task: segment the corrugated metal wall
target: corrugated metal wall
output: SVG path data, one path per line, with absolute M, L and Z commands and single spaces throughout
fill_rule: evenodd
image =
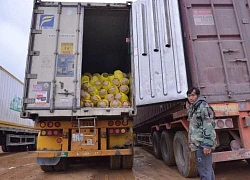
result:
M 20 118 L 20 113 L 22 105 L 23 87 L 23 85 L 21 81 L 20 81 L 0 66 L 0 121 L 8 122 L 9 123 L 13 123 L 21 125 L 33 127 L 34 126 L 34 122 L 32 120 L 28 119 L 24 119 Z
M 187 60 L 189 65 L 193 86 L 200 87 L 202 95 L 206 96 L 209 102 L 215 102 L 238 101 L 250 100 L 250 38 L 249 34 L 250 30 L 250 15 L 249 13 L 250 1 L 246 0 L 180 0 L 180 5 L 182 13 L 182 18 L 184 30 L 186 37 L 186 47 L 188 58 Z

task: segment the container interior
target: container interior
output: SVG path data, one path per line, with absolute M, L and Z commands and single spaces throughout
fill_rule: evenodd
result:
M 129 40 L 130 34 L 130 13 L 129 9 L 118 10 L 106 8 L 97 8 L 91 9 L 85 9 L 84 14 L 84 25 L 83 46 L 82 69 L 82 77 L 85 73 L 89 73 L 92 75 L 96 73 L 102 74 L 103 73 L 114 74 L 114 71 L 119 70 L 129 75 L 131 71 L 131 63 L 130 44 Z M 131 103 L 131 95 L 127 94 Z M 131 92 L 131 85 L 128 86 Z M 128 79 L 130 78 L 128 75 Z
M 120 70 L 126 73 L 130 73 L 130 59 L 129 44 L 125 42 L 129 35 L 129 10 L 121 10 L 123 11 L 115 10 L 108 10 L 86 9 L 84 12 L 84 26 L 83 49 L 83 54 L 82 73 L 88 72 L 92 74 L 97 73 L 104 73 L 102 72 L 112 73 L 116 70 Z

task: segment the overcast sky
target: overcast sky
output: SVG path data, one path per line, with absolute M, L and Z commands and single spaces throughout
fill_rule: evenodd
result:
M 23 82 L 24 80 L 24 76 L 26 60 L 27 53 L 30 24 L 33 5 L 33 0 L 0 0 L 0 60 L 0 65 L 19 79 Z M 79 2 L 110 2 L 108 3 L 119 2 L 126 2 L 126 0 L 79 0 Z M 77 0 L 67 0 L 67 2 L 71 1 L 72 2 L 78 2 Z M 59 1 L 55 0 L 53 1 Z M 60 1 L 66 1 L 62 0 Z

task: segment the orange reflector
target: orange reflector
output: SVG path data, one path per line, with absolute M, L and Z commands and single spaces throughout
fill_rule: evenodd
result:
M 43 128 L 47 125 L 45 124 L 47 123 L 43 122 L 41 124 L 40 122 L 40 127 Z
M 46 135 L 46 131 L 41 131 L 41 135 L 44 135 L 42 136 Z
M 120 133 L 120 130 L 119 129 L 115 129 L 115 133 L 118 134 Z
M 57 138 L 56 141 L 57 143 L 61 143 L 62 142 L 62 138 Z
M 122 121 L 122 123 L 125 127 L 126 126 L 128 125 L 128 121 Z
M 121 133 L 125 133 L 127 131 L 125 129 L 121 129 Z
M 119 121 L 115 121 L 115 125 L 118 126 L 122 125 L 121 124 L 121 122 Z
M 59 132 L 56 130 L 54 131 L 53 132 L 54 135 L 58 135 Z
M 47 135 L 50 136 L 52 135 L 52 131 L 50 129 L 48 132 L 47 130 Z
M 109 129 L 109 133 L 112 134 L 114 133 L 114 130 L 113 129 Z

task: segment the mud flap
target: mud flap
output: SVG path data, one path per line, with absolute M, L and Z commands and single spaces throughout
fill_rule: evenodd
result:
M 40 165 L 57 165 L 59 162 L 61 158 L 62 157 L 56 157 L 52 158 L 37 158 L 37 164 Z

